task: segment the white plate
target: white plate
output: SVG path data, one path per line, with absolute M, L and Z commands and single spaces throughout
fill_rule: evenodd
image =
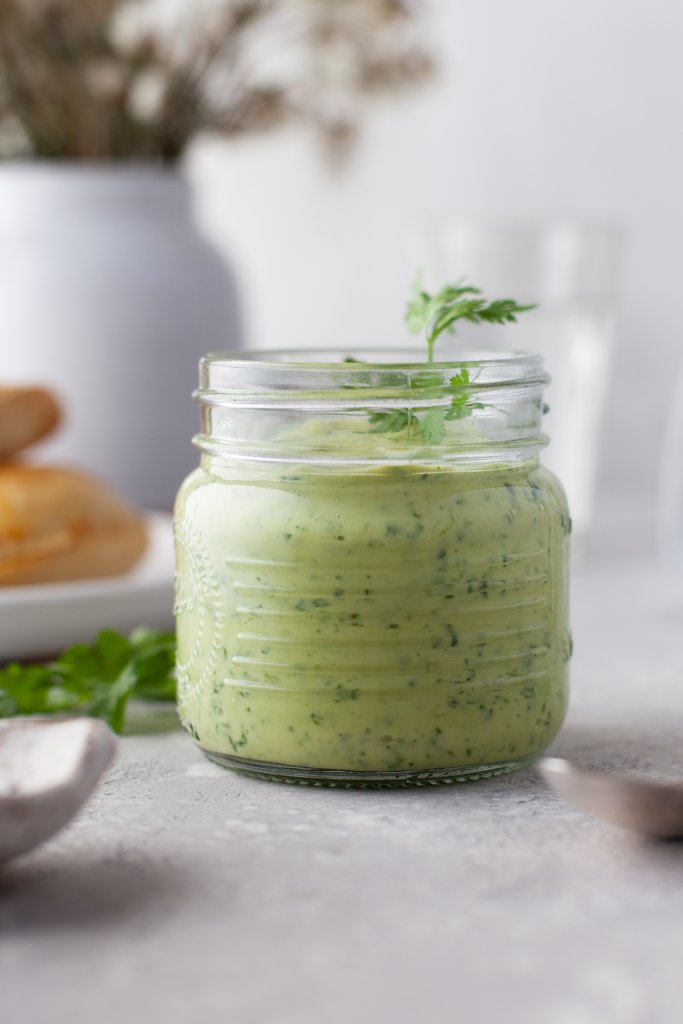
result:
M 37 658 L 54 655 L 72 643 L 91 642 L 101 629 L 110 628 L 126 633 L 139 626 L 147 626 L 154 629 L 172 628 L 173 582 L 174 562 L 172 520 L 170 515 L 148 514 L 146 518 L 149 540 L 148 549 L 138 566 L 125 577 L 17 587 L 0 587 L 0 661 Z

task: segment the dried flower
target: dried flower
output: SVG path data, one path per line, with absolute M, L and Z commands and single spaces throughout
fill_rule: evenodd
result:
M 208 129 L 232 136 L 263 130 L 297 117 L 311 121 L 332 144 L 350 139 L 358 119 L 361 101 L 367 92 L 414 82 L 429 72 L 432 63 L 418 33 L 423 0 L 171 0 L 0 0 L 0 156 L 13 147 L 25 150 L 27 141 L 35 156 L 91 160 L 146 159 L 175 160 L 196 132 Z
M 112 59 L 101 59 L 84 62 L 82 70 L 84 88 L 91 95 L 104 103 L 120 102 L 126 94 L 127 89 L 126 72 L 121 63 Z
M 157 68 L 145 68 L 131 80 L 127 95 L 127 111 L 132 120 L 140 124 L 159 124 L 163 117 L 168 89 L 168 82 L 163 72 Z

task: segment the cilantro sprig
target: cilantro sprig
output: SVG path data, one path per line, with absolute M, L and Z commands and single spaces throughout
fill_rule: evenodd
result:
M 437 444 L 442 441 L 445 431 L 444 422 L 462 419 L 470 415 L 474 410 L 483 409 L 485 405 L 470 400 L 467 392 L 462 389 L 467 388 L 472 382 L 469 369 L 464 366 L 456 375 L 450 378 L 448 389 L 453 392 L 450 406 L 431 409 L 425 414 L 420 425 L 420 433 L 424 441 L 429 444 Z
M 455 323 L 461 320 L 476 323 L 484 322 L 502 324 L 515 322 L 518 314 L 534 309 L 535 305 L 521 305 L 512 299 L 486 300 L 478 287 L 462 282 L 445 286 L 433 295 L 424 289 L 422 279 L 419 274 L 413 286 L 412 296 L 405 313 L 405 322 L 411 334 L 424 334 L 427 347 L 427 363 L 434 362 L 434 344 L 444 332 L 455 333 Z M 372 433 L 390 433 L 402 431 L 419 436 L 426 444 L 437 445 L 443 440 L 446 422 L 465 418 L 476 410 L 484 408 L 482 403 L 471 400 L 469 390 L 474 381 L 467 367 L 462 367 L 450 380 L 445 389 L 452 394 L 450 405 L 431 408 L 420 417 L 410 410 L 375 411 L 369 414 Z M 410 386 L 416 389 L 443 388 L 441 377 L 432 372 L 414 376 Z
M 117 732 L 123 731 L 128 700 L 132 697 L 150 700 L 174 700 L 176 689 L 174 674 L 175 650 L 175 634 L 139 628 L 127 637 L 109 629 L 101 631 L 93 645 L 72 645 L 57 660 L 41 665 L 11 664 L 0 671 L 0 718 L 24 715 L 81 714 L 103 719 Z
M 421 418 L 409 410 L 397 409 L 387 412 L 374 411 L 369 413 L 370 433 L 390 433 L 405 431 L 410 435 L 419 436 L 425 443 L 435 445 L 443 440 L 445 429 L 444 425 L 447 421 L 460 420 L 470 415 L 474 410 L 484 408 L 483 403 L 471 401 L 466 390 L 473 382 L 468 367 L 462 367 L 457 374 L 451 377 L 445 391 L 452 393 L 450 406 L 430 408 Z M 422 388 L 436 386 L 425 378 L 418 377 L 413 379 L 413 387 Z M 443 391 L 443 386 L 439 377 L 439 384 Z
M 405 313 L 405 322 L 411 335 L 424 333 L 427 346 L 428 362 L 433 362 L 433 353 L 435 342 L 445 332 L 454 333 L 456 321 L 463 320 L 473 323 L 486 322 L 500 324 L 515 322 L 517 314 L 534 309 L 535 305 L 520 305 L 515 300 L 507 298 L 489 301 L 483 297 L 480 289 L 463 282 L 445 286 L 433 295 L 424 290 L 421 275 L 417 276 L 413 286 L 412 296 Z

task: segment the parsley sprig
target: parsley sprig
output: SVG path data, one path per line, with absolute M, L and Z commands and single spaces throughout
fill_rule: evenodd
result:
M 123 730 L 128 701 L 132 697 L 151 700 L 174 700 L 176 690 L 174 674 L 175 638 L 174 633 L 159 633 L 140 627 L 128 637 L 109 629 L 101 631 L 93 645 L 72 645 L 57 660 L 41 665 L 11 664 L 0 671 L 0 718 L 21 715 L 81 714 L 104 719 L 117 733 Z

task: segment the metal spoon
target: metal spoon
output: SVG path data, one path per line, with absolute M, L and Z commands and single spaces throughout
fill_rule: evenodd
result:
M 556 758 L 546 758 L 538 762 L 539 773 L 558 794 L 579 809 L 593 816 L 646 836 L 667 839 L 683 837 L 683 784 L 662 782 L 635 775 L 581 769 L 567 760 Z

